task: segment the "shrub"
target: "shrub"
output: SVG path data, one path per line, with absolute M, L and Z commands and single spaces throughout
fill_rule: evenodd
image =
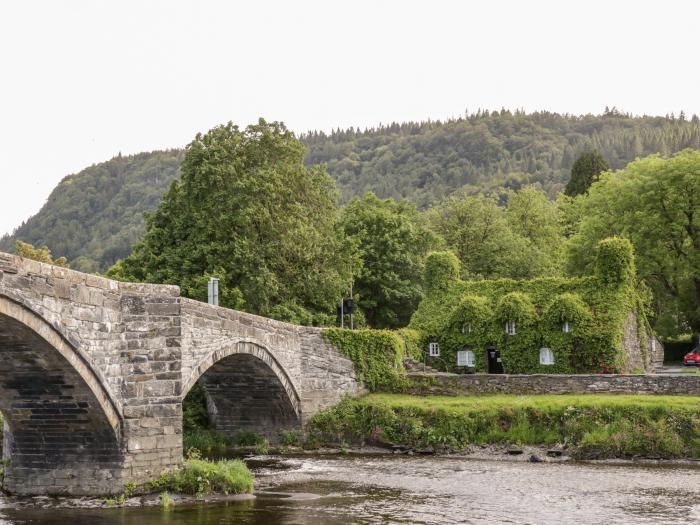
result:
M 170 486 L 175 492 L 200 496 L 213 493 L 236 494 L 253 492 L 253 475 L 244 463 L 239 460 L 226 460 L 214 462 L 197 459 L 187 459 L 182 469 L 173 474 L 170 481 Z

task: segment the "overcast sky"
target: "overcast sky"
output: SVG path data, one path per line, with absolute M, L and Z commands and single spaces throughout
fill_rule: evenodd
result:
M 600 113 L 607 104 L 636 114 L 700 113 L 700 38 L 697 27 L 700 9 L 694 1 L 482 1 L 245 1 L 62 1 L 0 0 L 0 235 L 38 211 L 61 177 L 116 155 L 185 145 L 197 133 L 229 120 L 246 125 L 260 117 L 284 121 L 296 132 L 411 120 L 457 116 L 467 109 L 507 107 L 577 113 Z

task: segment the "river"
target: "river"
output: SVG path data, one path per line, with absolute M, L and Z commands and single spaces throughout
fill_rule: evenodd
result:
M 700 469 L 688 467 L 623 466 L 577 463 L 537 463 L 489 461 L 434 457 L 352 456 L 270 457 L 249 461 L 256 474 L 256 498 L 246 501 L 173 507 L 168 510 L 157 508 L 93 509 L 50 509 L 18 508 L 9 500 L 0 500 L 0 525 L 227 525 L 231 524 L 278 525 L 417 524 L 433 525 L 452 524 L 605 524 L 700 524 Z

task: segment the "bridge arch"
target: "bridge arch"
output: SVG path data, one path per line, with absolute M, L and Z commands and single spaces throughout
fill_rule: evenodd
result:
M 97 468 L 118 470 L 123 458 L 121 443 L 121 420 L 120 408 L 84 355 L 53 326 L 34 311 L 0 293 L 0 408 L 5 418 L 5 429 L 3 454 L 9 461 L 4 486 L 9 492 L 22 493 L 94 493 L 96 485 Z
M 292 381 L 282 366 L 267 347 L 253 340 L 240 339 L 210 353 L 203 359 L 183 384 L 183 399 L 198 380 L 206 392 L 210 422 L 217 430 L 227 435 L 242 431 L 254 431 L 275 442 L 280 430 L 298 428 L 301 423 L 301 399 Z

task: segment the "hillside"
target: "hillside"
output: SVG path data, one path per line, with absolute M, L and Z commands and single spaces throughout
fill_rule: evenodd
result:
M 490 193 L 504 187 L 515 189 L 528 184 L 539 185 L 553 198 L 568 182 L 571 166 L 579 153 L 592 148 L 598 149 L 614 168 L 621 168 L 635 158 L 657 152 L 669 154 L 688 147 L 700 149 L 700 119 L 696 117 L 631 117 L 612 109 L 601 115 L 572 116 L 546 112 L 527 114 L 520 112 L 482 112 L 444 122 L 410 122 L 363 130 L 338 130 L 330 134 L 312 132 L 301 136 L 308 149 L 306 164 L 326 163 L 341 192 L 344 201 L 371 190 L 381 197 L 407 198 L 426 208 L 457 190 L 469 193 Z M 56 256 L 67 256 L 73 268 L 86 271 L 103 271 L 117 260 L 126 256 L 143 232 L 143 213 L 154 210 L 167 188 L 177 174 L 183 150 L 170 150 L 117 157 L 64 178 L 38 213 L 23 224 L 12 235 L 0 239 L 0 251 L 12 251 L 15 238 L 37 245 L 47 244 Z
M 12 236 L 6 236 L 0 239 L 0 251 L 14 251 L 14 240 L 18 239 L 38 246 L 47 245 L 56 256 L 65 256 L 70 262 L 72 268 L 84 271 L 102 271 L 118 260 L 130 254 L 132 245 L 142 237 L 144 226 L 143 212 L 154 210 L 168 186 L 178 175 L 183 153 L 180 149 L 139 154 L 131 156 L 118 156 L 106 162 L 91 166 L 76 174 L 65 177 L 53 191 L 40 211 L 18 227 Z
M 689 120 L 682 114 L 678 117 L 633 117 L 620 113 L 613 108 L 602 115 L 573 116 L 547 112 L 528 114 L 520 112 L 481 112 L 446 122 L 433 122 L 393 124 L 363 131 L 353 129 L 326 134 L 315 132 L 302 136 L 309 149 L 307 159 L 309 163 L 327 163 L 330 174 L 336 180 L 345 200 L 371 190 L 381 197 L 408 198 L 424 209 L 458 189 L 468 193 L 487 192 L 504 187 L 515 189 L 528 184 L 540 185 L 552 198 L 563 189 L 569 178 L 571 166 L 580 153 L 589 149 L 598 149 L 614 169 L 622 168 L 631 160 L 653 153 L 670 154 L 685 148 L 700 148 L 700 119 L 695 115 Z

